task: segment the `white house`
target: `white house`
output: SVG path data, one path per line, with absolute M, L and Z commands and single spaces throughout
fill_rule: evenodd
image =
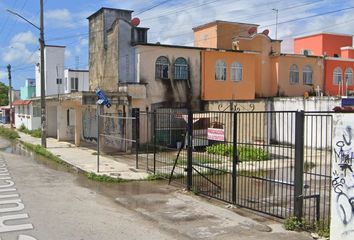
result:
M 87 70 L 81 70 L 65 69 L 64 72 L 64 91 L 65 93 L 78 92 L 89 91 L 89 71 Z
M 40 105 L 36 106 L 34 102 L 31 100 L 16 100 L 13 104 L 13 105 L 15 109 L 15 127 L 20 129 L 21 125 L 24 125 L 28 130 L 33 130 L 37 129 L 41 127 L 40 122 Z
M 64 94 L 64 84 L 63 80 L 64 76 L 64 68 L 65 50 L 65 46 L 60 46 L 46 45 L 44 50 L 45 84 L 45 92 L 46 96 L 54 95 L 59 94 Z M 38 98 L 41 94 L 40 71 L 40 58 L 37 64 L 36 63 L 35 71 L 36 87 L 37 85 L 36 91 L 36 95 Z

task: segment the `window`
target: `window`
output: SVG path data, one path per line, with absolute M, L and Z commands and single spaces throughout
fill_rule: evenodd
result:
M 341 68 L 338 67 L 334 69 L 333 76 L 333 84 L 335 85 L 337 85 L 341 84 L 342 80 L 342 72 Z
M 68 79 L 69 78 L 65 77 L 64 82 L 65 91 L 69 90 L 68 89 Z
M 351 68 L 347 68 L 345 72 L 345 80 L 347 85 L 353 85 L 353 70 Z
M 215 80 L 224 80 L 222 81 L 226 80 L 226 78 L 227 66 L 225 62 L 221 60 L 219 60 L 216 62 L 215 71 Z
M 156 67 L 155 72 L 156 78 L 164 79 L 168 79 L 169 77 L 169 62 L 167 58 L 162 56 L 161 56 L 156 60 L 155 69 Z
M 57 85 L 62 84 L 62 79 L 60 78 L 55 79 L 57 80 Z
M 241 81 L 243 76 L 243 66 L 238 62 L 233 62 L 231 66 L 231 80 L 236 81 Z
M 40 115 L 41 110 L 40 112 L 40 107 L 33 107 L 33 117 L 40 117 L 41 113 Z
M 312 68 L 308 65 L 306 65 L 303 69 L 303 83 L 306 85 L 312 85 L 313 83 L 313 75 Z
M 71 78 L 71 91 L 78 91 L 78 78 Z
M 289 80 L 290 84 L 295 84 L 299 83 L 299 70 L 297 65 L 295 64 L 293 64 L 290 68 L 290 75 Z
M 175 73 L 174 74 L 174 79 L 187 80 L 188 78 L 188 66 L 187 62 L 184 58 L 180 57 L 176 59 L 174 66 Z

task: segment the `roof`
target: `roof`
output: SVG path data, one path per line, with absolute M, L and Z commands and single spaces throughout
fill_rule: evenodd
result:
M 101 8 L 97 11 L 86 18 L 89 20 L 95 16 L 99 14 L 105 10 L 119 11 L 123 11 L 130 12 L 130 13 L 134 12 L 133 10 L 119 9 L 113 8 L 103 7 Z
M 335 35 L 340 36 L 353 37 L 353 35 L 347 34 L 336 33 L 330 32 L 319 32 L 321 33 L 316 33 L 308 35 L 300 35 L 294 38 L 294 39 L 298 39 L 311 37 L 319 35 Z
M 64 69 L 69 71 L 72 72 L 89 72 L 89 70 L 76 69 L 72 69 L 68 68 L 69 69 Z
M 13 106 L 22 105 L 27 105 L 31 104 L 32 101 L 30 100 L 16 100 L 13 102 Z
M 257 27 L 260 25 L 256 24 L 247 23 L 235 22 L 227 21 L 215 20 L 217 21 L 210 22 L 193 28 L 192 27 L 193 31 L 194 31 L 209 27 L 214 25 L 223 24 L 240 25 L 248 25 Z

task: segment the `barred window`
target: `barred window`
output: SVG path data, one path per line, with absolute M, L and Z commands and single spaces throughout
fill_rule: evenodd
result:
M 40 117 L 41 113 L 41 111 L 40 107 L 33 107 L 33 117 Z
M 174 79 L 185 80 L 189 79 L 188 78 L 188 65 L 186 59 L 180 57 L 176 59 L 174 66 L 175 73 L 174 74 Z
M 231 80 L 236 81 L 241 81 L 243 76 L 243 67 L 241 63 L 237 62 L 233 62 L 231 66 Z
M 336 67 L 334 70 L 333 75 L 333 83 L 334 85 L 338 85 L 341 84 L 342 80 L 342 71 L 340 67 Z
M 297 65 L 295 64 L 293 64 L 290 68 L 290 73 L 289 80 L 290 84 L 298 84 L 299 82 L 299 69 Z
M 215 69 L 215 80 L 221 80 L 225 81 L 226 79 L 227 66 L 225 62 L 221 60 L 219 60 L 216 62 Z
M 345 80 L 347 85 L 353 85 L 353 70 L 351 68 L 347 68 L 345 72 Z
M 313 83 L 313 72 L 311 66 L 307 65 L 303 68 L 303 81 L 305 85 L 312 85 Z
M 157 58 L 155 65 L 155 74 L 156 78 L 167 79 L 169 78 L 169 62 L 168 58 L 164 57 L 165 56 L 161 56 Z

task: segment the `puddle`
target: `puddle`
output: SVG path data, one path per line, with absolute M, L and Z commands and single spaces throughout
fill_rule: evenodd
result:
M 90 180 L 82 173 L 78 172 L 77 169 L 70 168 L 57 163 L 47 158 L 37 154 L 25 148 L 26 147 L 19 143 L 9 143 L 7 147 L 0 148 L 0 151 L 10 154 L 14 154 L 22 156 L 39 164 L 54 170 L 63 172 L 70 173 L 74 176 L 74 184 L 83 187 L 90 189 L 94 192 L 108 197 L 113 200 L 122 196 L 133 196 L 145 194 L 152 194 L 156 193 L 161 194 L 166 194 L 177 189 L 168 185 L 166 181 L 137 181 L 122 183 L 112 183 L 98 182 Z

